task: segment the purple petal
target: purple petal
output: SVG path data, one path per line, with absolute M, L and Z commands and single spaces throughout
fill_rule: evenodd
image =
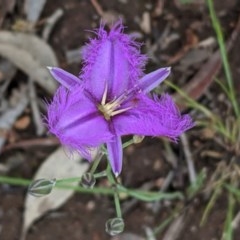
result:
M 123 27 L 121 24 L 117 24 L 108 34 L 103 28 L 98 29 L 98 38 L 90 41 L 89 45 L 86 46 L 83 52 L 84 67 L 80 77 L 84 82 L 86 89 L 99 101 L 101 100 L 106 84 L 108 88 L 108 100 L 111 100 L 115 97 L 119 96 L 124 90 L 133 86 L 143 74 L 142 72 L 142 68 L 145 62 L 146 58 L 145 56 L 140 54 L 139 49 L 139 45 L 130 39 L 128 35 L 122 33 Z
M 165 68 L 161 68 L 144 76 L 143 78 L 139 80 L 139 86 L 143 91 L 145 93 L 149 92 L 156 87 L 169 76 L 171 68 L 169 67 Z
M 116 136 L 113 141 L 107 143 L 108 155 L 109 159 L 112 169 L 112 170 L 116 177 L 117 176 L 119 175 L 122 169 L 122 161 L 123 155 L 122 146 L 121 137 Z
M 105 142 L 111 141 L 113 136 L 109 129 L 108 124 L 101 114 L 99 114 L 98 110 L 93 102 L 85 96 L 81 87 L 79 87 L 70 92 L 63 87 L 60 87 L 55 95 L 53 100 L 48 109 L 48 113 L 47 120 L 50 132 L 56 135 L 60 140 L 62 144 L 72 149 L 82 152 L 86 155 L 86 148 L 96 147 Z
M 48 67 L 49 70 L 51 74 L 59 83 L 65 87 L 70 90 L 75 89 L 73 88 L 77 85 L 80 85 L 81 83 L 80 79 L 72 74 L 60 68 L 54 67 Z
M 188 115 L 183 115 L 182 117 L 179 111 L 173 101 L 169 95 L 165 95 L 159 99 L 156 98 L 153 100 L 142 94 L 139 94 L 138 98 L 134 100 L 136 104 L 136 107 L 131 109 L 124 113 L 120 115 L 115 116 L 113 122 L 115 129 L 117 135 L 126 135 L 133 134 L 149 136 L 165 136 L 175 140 L 179 135 L 193 126 L 192 118 Z

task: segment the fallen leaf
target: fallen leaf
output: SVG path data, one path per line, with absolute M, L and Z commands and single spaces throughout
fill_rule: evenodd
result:
M 150 34 L 151 32 L 151 20 L 150 13 L 147 11 L 145 11 L 142 16 L 142 19 L 140 23 L 140 27 L 145 34 Z
M 23 33 L 17 33 L 6 31 L 0 31 L 0 55 L 1 55 L 9 60 L 20 69 L 28 75 L 42 87 L 50 93 L 53 93 L 56 89 L 57 85 L 50 75 L 45 66 L 57 66 L 58 64 L 56 57 L 52 49 L 46 42 L 34 35 Z
M 211 50 L 202 48 L 193 48 L 195 49 L 191 49 L 180 61 L 180 67 L 184 69 L 190 68 L 192 66 L 203 63 L 205 61 L 210 57 L 212 53 Z
M 169 65 L 171 65 L 177 62 L 181 59 L 188 53 L 190 49 L 194 48 L 198 43 L 199 41 L 197 36 L 191 29 L 187 29 L 185 34 L 186 36 L 186 42 L 184 46 L 173 56 L 171 57 L 170 58 L 167 63 Z
M 221 152 L 217 152 L 213 150 L 204 150 L 206 151 L 202 151 L 200 155 L 205 158 L 205 157 L 209 157 L 217 159 L 219 159 L 223 157 L 223 154 Z
M 214 78 L 218 73 L 221 67 L 222 63 L 221 57 L 220 50 L 217 50 L 205 64 L 203 64 L 201 68 L 193 77 L 181 90 L 184 92 L 190 97 L 195 100 L 199 99 L 205 92 L 211 84 L 213 82 Z M 240 16 L 239 18 L 235 28 L 226 44 L 226 50 L 229 52 L 235 43 L 240 31 Z M 177 93 L 173 95 L 176 102 L 177 102 L 179 107 L 182 112 L 186 109 L 186 105 L 184 103 L 183 97 L 179 94 Z
M 7 137 L 7 132 L 9 131 L 16 120 L 22 113 L 26 107 L 29 101 L 29 100 L 27 97 L 27 90 L 25 86 L 23 86 L 18 90 L 20 91 L 13 92 L 12 97 L 11 95 L 11 100 L 14 99 L 13 103 L 15 103 L 11 106 L 9 106 L 9 107 L 0 117 L 0 151 L 5 142 Z
M 59 148 L 48 157 L 41 166 L 38 170 L 34 177 L 34 180 L 39 179 L 45 178 L 50 179 L 60 179 L 74 177 L 81 177 L 85 173 L 88 168 L 88 163 L 84 162 L 81 162 L 82 158 L 77 154 L 73 156 L 73 159 L 68 159 L 63 149 Z M 34 222 L 48 212 L 48 211 L 56 209 L 63 205 L 74 193 L 74 190 L 53 189 L 53 191 L 48 195 L 44 197 L 38 198 L 32 196 L 28 194 L 26 197 L 25 202 L 24 218 L 22 232 L 22 238 L 20 239 L 25 239 L 26 234 L 29 229 Z M 75 183 L 71 185 L 75 186 L 79 183 Z
M 39 18 L 46 2 L 46 0 L 25 0 L 24 9 L 24 11 L 26 15 L 27 20 L 32 22 L 36 22 Z
M 29 116 L 24 116 L 22 117 L 15 122 L 14 127 L 17 129 L 21 130 L 25 129 L 29 126 L 30 122 L 30 120 Z

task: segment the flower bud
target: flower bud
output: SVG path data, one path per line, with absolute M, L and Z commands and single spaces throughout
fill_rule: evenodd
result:
M 122 218 L 114 218 L 110 219 L 106 222 L 105 227 L 106 232 L 110 235 L 113 236 L 117 235 L 123 232 L 124 230 L 124 226 L 125 226 L 124 222 Z
M 50 193 L 55 185 L 56 183 L 56 179 L 39 179 L 34 181 L 29 185 L 28 189 L 28 193 L 35 197 L 41 197 L 46 195 Z
M 93 174 L 89 172 L 88 172 L 84 174 L 83 175 L 81 181 L 81 186 L 85 188 L 93 188 L 96 182 L 96 180 Z
M 143 141 L 144 137 L 145 136 L 138 135 L 134 135 L 133 138 L 133 142 L 136 144 L 141 143 Z

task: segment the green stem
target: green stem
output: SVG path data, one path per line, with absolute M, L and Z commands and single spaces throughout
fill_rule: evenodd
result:
M 134 142 L 133 138 L 132 140 L 131 138 L 130 140 L 124 143 L 123 143 L 122 147 L 123 145 L 123 149 L 133 144 Z
M 17 178 L 8 177 L 4 176 L 0 176 L 0 183 L 10 184 L 13 185 L 24 186 L 28 186 L 32 181 L 27 179 Z
M 57 180 L 56 184 L 57 183 L 60 184 L 65 183 L 63 184 L 68 183 L 80 182 L 81 181 L 81 177 L 72 177 L 74 178 L 61 179 Z
M 228 240 L 232 240 L 233 238 L 233 228 L 232 224 L 234 211 L 235 204 L 235 200 L 232 193 L 229 193 L 228 198 L 228 203 L 227 218 L 226 216 L 224 231 L 223 235 L 223 239 Z
M 79 186 L 74 186 L 69 183 L 74 180 L 75 183 L 78 179 L 79 182 L 80 178 L 73 178 L 57 180 L 56 181 L 55 187 L 57 188 L 64 189 L 73 190 L 77 192 L 84 193 L 96 194 L 111 195 L 113 196 L 116 192 L 120 193 L 124 193 L 128 196 L 130 196 L 143 201 L 153 201 L 166 199 L 170 200 L 175 199 L 183 199 L 183 195 L 179 192 L 169 193 L 163 193 L 151 191 L 144 191 L 140 190 L 128 189 L 124 187 L 119 184 L 116 185 L 116 182 L 111 172 L 111 167 L 107 172 L 110 183 L 118 189 L 112 189 L 100 187 L 95 187 L 91 189 L 87 189 Z M 13 185 L 24 186 L 29 186 L 29 184 L 33 181 L 26 179 L 19 178 L 15 178 L 4 176 L 0 176 L 0 183 L 4 183 Z M 67 182 L 68 184 L 65 183 Z
M 94 161 L 92 166 L 90 170 L 90 173 L 93 174 L 94 174 L 102 158 L 104 154 L 102 153 L 98 153 L 98 155 Z
M 116 214 L 118 218 L 122 218 L 121 208 L 120 203 L 119 196 L 117 190 L 117 188 L 114 194 L 114 200 L 116 212 Z
M 175 212 L 174 210 L 174 213 L 173 213 L 166 219 L 157 227 L 154 229 L 153 234 L 156 236 L 162 232 L 174 219 L 178 215 L 176 210 Z
M 108 160 L 108 165 L 106 170 L 107 174 L 108 181 L 113 185 L 117 184 L 116 183 L 116 181 L 112 173 L 111 165 L 110 164 Z
M 110 195 L 114 195 L 115 193 L 116 192 L 112 189 L 100 187 L 96 187 L 91 189 L 87 189 L 79 186 L 74 186 L 69 184 L 65 184 L 66 182 L 70 182 L 70 180 L 74 180 L 74 181 L 78 178 L 68 178 L 70 179 L 65 179 L 57 180 L 55 186 L 56 188 L 63 189 L 73 190 L 77 192 L 84 193 L 97 194 Z M 14 185 L 22 186 L 26 186 L 27 187 L 32 181 L 27 179 L 17 178 L 8 177 L 4 176 L 0 176 L 0 183 L 4 183 Z
M 94 174 L 94 177 L 95 179 L 107 176 L 107 173 L 104 169 L 104 171 Z
M 114 190 L 107 188 L 100 187 L 96 187 L 89 189 L 78 186 L 74 186 L 70 185 L 60 184 L 56 183 L 56 188 L 71 190 L 74 190 L 75 192 L 84 193 L 96 194 L 109 195 L 114 195 Z
M 220 23 L 219 24 L 219 20 L 214 9 L 213 1 L 211 0 L 207 0 L 209 10 L 212 22 L 215 32 L 216 33 L 219 46 L 222 60 L 223 62 L 223 66 L 225 73 L 228 85 L 229 95 L 231 101 L 233 105 L 234 110 L 237 117 L 239 117 L 240 115 L 240 109 L 239 109 L 233 84 L 232 76 L 231 72 L 227 55 L 226 47 L 225 46 L 224 39 Z

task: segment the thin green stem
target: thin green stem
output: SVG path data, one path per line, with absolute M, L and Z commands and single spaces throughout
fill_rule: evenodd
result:
M 232 224 L 234 211 L 235 204 L 235 200 L 232 193 L 229 193 L 228 198 L 228 206 L 227 215 L 224 228 L 223 239 L 228 240 L 232 240 L 233 238 L 233 228 Z
M 197 109 L 202 112 L 208 117 L 214 120 L 217 118 L 211 111 L 204 106 L 199 103 L 190 97 L 183 91 L 177 86 L 174 84 L 168 81 L 165 81 L 165 85 L 166 84 L 173 89 L 179 93 L 179 95 L 183 97 L 187 102 L 187 103 L 189 106 L 194 108 Z
M 80 182 L 81 181 L 81 177 L 72 177 L 74 178 L 61 179 L 57 180 L 57 181 L 58 184 L 65 183 L 63 184 L 68 183 Z
M 73 190 L 77 192 L 83 193 L 96 194 L 110 195 L 114 195 L 115 191 L 112 189 L 100 187 L 95 187 L 91 189 L 87 189 L 79 186 L 75 186 L 68 184 L 66 184 L 66 182 L 70 182 L 70 180 L 74 180 L 74 181 L 78 178 L 68 178 L 70 179 L 65 179 L 57 180 L 55 186 L 53 186 L 60 189 L 64 189 Z M 14 185 L 23 186 L 27 187 L 32 181 L 27 179 L 17 178 L 8 177 L 4 176 L 0 176 L 0 183 L 4 183 Z
M 94 177 L 95 179 L 107 176 L 107 173 L 104 169 L 104 171 L 94 174 Z
M 103 156 L 103 153 L 98 153 L 98 155 L 94 161 L 92 166 L 90 170 L 90 173 L 93 174 L 94 174 Z
M 232 140 L 232 136 L 229 133 L 221 119 L 204 106 L 196 101 L 190 97 L 183 91 L 174 84 L 168 81 L 165 81 L 166 84 L 170 87 L 178 92 L 186 101 L 189 107 L 191 107 L 202 112 L 205 116 L 210 118 L 210 119 L 213 123 L 213 128 L 217 131 L 223 135 L 227 138 L 231 140 Z M 209 126 L 209 122 L 206 122 L 205 125 L 208 126 Z
M 166 199 L 170 200 L 175 199 L 183 199 L 183 195 L 179 192 L 169 193 L 163 193 L 155 191 L 144 191 L 140 190 L 128 189 L 124 187 L 119 184 L 117 184 L 111 172 L 111 168 L 109 168 L 108 173 L 108 178 L 110 182 L 113 186 L 116 186 L 116 189 L 112 189 L 100 187 L 95 187 L 91 189 L 87 189 L 79 186 L 75 186 L 70 184 L 71 181 L 76 182 L 77 178 L 72 178 L 66 179 L 56 180 L 56 183 L 54 187 L 58 188 L 63 189 L 73 190 L 77 192 L 84 193 L 96 194 L 111 195 L 113 196 L 116 192 L 120 193 L 124 193 L 128 196 L 130 196 L 143 201 L 153 201 Z M 0 176 L 0 183 L 4 183 L 13 185 L 24 186 L 26 187 L 30 185 L 32 181 L 27 179 L 17 178 L 8 177 L 4 176 Z
M 211 198 L 204 211 L 200 224 L 200 226 L 203 226 L 204 225 L 209 214 L 211 209 L 212 209 L 216 201 L 218 196 L 220 195 L 222 188 L 222 180 L 218 186 L 217 185 L 214 192 L 213 193 Z
M 133 144 L 134 142 L 133 138 L 132 140 L 131 138 L 130 140 L 124 143 L 123 144 L 123 149 Z
M 156 236 L 162 232 L 174 219 L 174 217 L 175 219 L 177 215 L 177 211 L 174 211 L 169 217 L 162 222 L 159 226 L 155 228 L 153 232 L 155 236 Z
M 107 174 L 108 181 L 113 185 L 117 184 L 116 183 L 116 181 L 112 173 L 111 165 L 110 164 L 108 160 L 108 165 L 106 170 Z
M 116 212 L 116 214 L 118 218 L 122 218 L 121 206 L 120 203 L 119 196 L 117 190 L 117 188 L 114 195 L 114 200 Z
M 76 192 L 83 193 L 95 194 L 110 195 L 114 195 L 114 190 L 107 188 L 99 187 L 95 187 L 90 189 L 81 187 L 80 186 L 76 186 L 64 184 L 60 184 L 56 183 L 55 187 L 60 189 L 73 190 Z
M 223 66 L 225 73 L 228 86 L 229 96 L 233 106 L 234 111 L 237 117 L 239 117 L 240 115 L 240 109 L 239 109 L 237 101 L 236 96 L 234 89 L 232 76 L 231 72 L 227 55 L 226 47 L 225 46 L 224 39 L 220 23 L 215 11 L 214 7 L 213 2 L 212 0 L 207 0 L 209 10 L 212 22 L 213 27 L 217 36 L 218 43 L 219 45 L 221 56 L 223 62 Z
M 24 186 L 28 186 L 32 181 L 28 179 L 19 178 L 15 178 L 4 176 L 0 176 L 0 183 L 11 184 L 11 185 Z

